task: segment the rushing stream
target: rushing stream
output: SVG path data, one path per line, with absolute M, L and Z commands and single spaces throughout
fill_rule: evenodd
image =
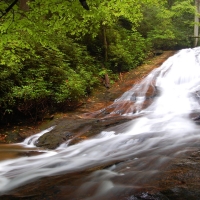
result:
M 118 115 L 139 116 L 135 119 L 104 131 L 93 138 L 86 140 L 74 145 L 68 146 L 67 142 L 63 144 L 55 150 L 43 150 L 35 147 L 34 144 L 38 137 L 54 128 L 52 127 L 27 139 L 23 143 L 12 145 L 0 145 L 0 155 L 5 155 L 9 151 L 24 152 L 28 150 L 41 152 L 32 156 L 14 156 L 8 159 L 4 157 L 0 158 L 0 195 L 12 192 L 16 188 L 43 177 L 51 176 L 61 174 L 68 174 L 81 171 L 100 166 L 108 166 L 103 169 L 95 170 L 82 180 L 74 195 L 79 195 L 88 194 L 88 199 L 95 199 L 107 197 L 109 200 L 109 195 L 116 192 L 134 190 L 156 177 L 160 170 L 165 167 L 172 158 L 181 154 L 191 144 L 195 144 L 200 138 L 200 127 L 194 121 L 191 116 L 192 113 L 200 113 L 200 103 L 198 98 L 200 95 L 200 48 L 183 49 L 163 63 L 160 67 L 155 69 L 144 79 L 130 90 L 126 92 L 112 104 L 129 101 L 134 103 L 129 109 Z M 143 105 L 147 99 L 146 94 L 149 87 L 155 88 L 157 95 L 153 99 L 152 103 L 148 107 L 143 109 Z M 118 113 L 115 109 L 113 112 Z

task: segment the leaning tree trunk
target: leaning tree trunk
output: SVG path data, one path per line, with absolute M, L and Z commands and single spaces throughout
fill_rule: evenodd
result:
M 199 20 L 200 6 L 200 0 L 195 0 L 196 14 L 195 12 L 194 23 L 194 46 L 196 47 L 198 44 L 199 30 Z

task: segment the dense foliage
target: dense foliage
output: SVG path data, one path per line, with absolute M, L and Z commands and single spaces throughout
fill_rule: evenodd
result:
M 13 115 L 15 119 L 20 114 L 30 117 L 36 120 L 42 118 L 46 113 L 60 109 L 69 109 L 77 104 L 91 92 L 93 88 L 100 84 L 103 76 L 107 73 L 111 75 L 137 67 L 155 49 L 170 49 L 187 47 L 191 46 L 192 42 L 190 37 L 193 32 L 193 28 L 194 8 L 193 1 L 187 0 L 172 0 L 168 1 L 154 0 L 111 0 L 107 1 L 101 0 L 86 0 L 90 8 L 89 11 L 82 8 L 78 0 L 65 1 L 57 0 L 29 0 L 20 0 L 7 15 L 0 19 L 0 32 L 1 36 L 0 47 L 0 114 L 1 122 L 10 122 Z M 0 10 L 5 10 L 11 1 L 5 0 L 0 2 Z

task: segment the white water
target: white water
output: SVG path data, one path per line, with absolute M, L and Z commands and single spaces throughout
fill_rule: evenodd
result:
M 133 169 L 135 180 L 132 184 L 137 184 L 141 181 L 143 177 L 137 177 L 138 171 L 147 171 L 152 174 L 166 161 L 175 155 L 177 155 L 182 152 L 177 148 L 186 146 L 191 142 L 199 141 L 200 137 L 198 135 L 200 127 L 194 123 L 189 114 L 200 111 L 200 106 L 196 97 L 195 99 L 195 92 L 200 91 L 200 47 L 193 49 L 187 49 L 183 50 L 171 57 L 158 68 L 152 71 L 144 80 L 122 95 L 116 102 L 131 100 L 135 94 L 137 109 L 137 114 L 127 113 L 125 115 L 141 115 L 140 117 L 127 123 L 111 128 L 100 133 L 96 137 L 71 146 L 64 144 L 54 151 L 45 151 L 41 155 L 11 159 L 0 162 L 0 195 L 10 191 L 15 188 L 42 177 L 63 173 L 68 173 L 78 171 L 102 164 L 117 160 L 125 160 L 128 164 L 123 167 L 129 170 L 128 159 L 135 161 Z M 114 164 L 110 169 L 97 171 L 90 175 L 90 179 L 101 183 L 95 197 L 106 193 L 118 186 L 110 180 L 114 177 L 119 177 L 128 176 L 128 172 L 120 172 L 124 170 L 117 170 Z M 155 83 L 156 88 L 159 88 L 160 94 L 148 108 L 141 110 L 140 109 L 145 99 L 145 94 L 149 86 Z M 37 135 L 27 139 L 20 145 L 26 147 L 32 147 L 37 138 L 45 132 L 50 131 L 53 127 Z M 86 193 L 87 189 L 86 185 L 79 189 L 80 193 L 83 189 Z M 130 186 L 128 181 L 126 187 Z M 154 160 L 152 165 L 151 160 Z

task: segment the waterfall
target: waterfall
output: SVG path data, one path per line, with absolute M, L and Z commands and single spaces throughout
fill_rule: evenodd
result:
M 41 154 L 29 157 L 23 157 L 6 160 L 0 162 L 0 195 L 4 194 L 20 186 L 37 179 L 43 177 L 80 171 L 86 169 L 111 162 L 120 161 L 126 161 L 124 167 L 127 171 L 120 169 L 114 164 L 108 168 L 103 170 L 99 170 L 91 174 L 89 178 L 99 183 L 98 189 L 94 197 L 98 197 L 104 193 L 108 193 L 110 190 L 129 187 L 130 183 L 125 183 L 118 185 L 112 181 L 112 177 L 123 177 L 134 176 L 134 180 L 131 184 L 136 185 L 140 183 L 145 177 L 150 177 L 154 175 L 160 167 L 172 157 L 177 155 L 182 152 L 185 145 L 191 143 L 195 143 L 200 137 L 198 134 L 199 130 L 199 126 L 191 119 L 190 114 L 200 112 L 200 105 L 198 101 L 198 91 L 200 91 L 200 48 L 183 49 L 163 63 L 160 67 L 155 69 L 145 78 L 131 89 L 125 93 L 110 106 L 116 107 L 111 114 L 116 113 L 124 116 L 126 115 L 139 116 L 137 118 L 128 122 L 101 132 L 95 137 L 71 146 L 64 144 L 55 150 L 45 151 Z M 150 86 L 157 90 L 159 94 L 154 97 L 152 102 L 146 107 L 142 107 L 147 98 L 146 94 Z M 50 131 L 53 127 L 27 139 L 19 145 L 26 147 L 33 147 L 36 139 L 46 132 Z M 115 106 L 127 101 L 131 101 L 131 107 L 121 112 L 119 107 Z M 84 190 L 87 191 L 89 186 L 78 188 L 80 192 Z M 134 163 L 134 168 L 130 167 L 130 161 Z M 141 176 L 140 171 L 145 171 L 145 175 Z

